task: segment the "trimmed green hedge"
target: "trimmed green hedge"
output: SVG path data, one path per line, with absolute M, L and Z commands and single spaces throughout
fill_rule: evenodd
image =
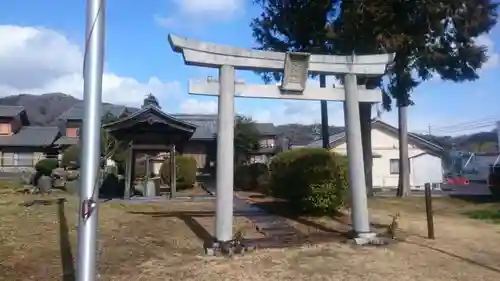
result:
M 34 169 L 42 175 L 47 176 L 51 176 L 53 170 L 57 168 L 58 168 L 58 160 L 56 159 L 52 159 L 46 158 L 48 159 L 43 159 L 37 162 Z
M 196 183 L 197 165 L 196 159 L 192 157 L 179 155 L 181 156 L 176 156 L 176 166 L 177 188 L 182 189 L 191 188 Z M 164 183 L 169 184 L 171 179 L 170 166 L 170 160 L 168 159 L 160 166 L 160 177 Z
M 77 168 L 79 167 L 80 159 L 80 147 L 76 145 L 72 145 L 74 146 L 71 146 L 65 150 L 61 161 L 61 167 L 77 166 L 73 168 Z
M 347 162 L 346 157 L 335 154 L 321 148 L 303 148 L 286 151 L 277 155 L 272 159 L 270 167 L 270 188 L 273 196 L 287 200 L 295 210 L 310 213 L 332 213 L 342 206 L 346 197 L 348 184 L 347 179 Z
M 244 190 L 254 190 L 263 192 L 267 194 L 267 190 L 269 179 L 269 170 L 266 164 L 260 163 L 255 163 L 248 165 L 240 165 L 235 168 L 234 182 L 237 189 Z

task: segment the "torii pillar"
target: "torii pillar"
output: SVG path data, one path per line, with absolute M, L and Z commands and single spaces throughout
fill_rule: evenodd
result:
M 182 53 L 186 65 L 214 68 L 219 68 L 219 81 L 189 82 L 189 94 L 214 95 L 219 96 L 216 173 L 216 218 L 215 235 L 218 242 L 227 242 L 232 240 L 233 217 L 233 185 L 234 169 L 233 165 L 234 145 L 234 124 L 235 120 L 234 97 L 307 100 L 345 101 L 345 119 L 348 155 L 350 197 L 352 201 L 352 211 L 353 229 L 360 243 L 368 243 L 375 235 L 370 229 L 365 181 L 358 102 L 381 102 L 382 96 L 380 90 L 370 90 L 356 84 L 357 75 L 372 76 L 384 75 L 387 66 L 394 58 L 393 54 L 354 56 L 313 55 L 306 53 L 289 53 L 261 51 L 220 45 L 183 38 L 169 34 L 169 42 L 175 52 Z M 249 85 L 235 82 L 235 69 L 266 71 L 284 71 L 284 77 L 281 86 L 273 85 Z M 344 88 L 305 88 L 309 74 L 344 75 Z

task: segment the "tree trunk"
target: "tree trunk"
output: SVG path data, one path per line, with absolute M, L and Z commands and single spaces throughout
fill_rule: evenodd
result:
M 408 152 L 408 137 L 407 122 L 408 106 L 399 106 L 398 109 L 399 143 L 399 179 L 397 196 L 402 197 L 406 197 L 410 195 L 410 169 L 409 164 L 410 164 Z
M 321 101 L 321 131 L 322 143 L 322 147 L 326 149 L 329 149 L 329 131 L 328 116 L 327 105 L 327 101 Z
M 321 103 L 321 127 L 322 147 L 325 149 L 329 149 L 329 131 L 328 116 L 327 101 L 322 100 L 320 103 Z M 326 85 L 326 77 L 323 73 L 321 76 L 320 74 L 320 87 L 325 89 Z
M 371 113 L 372 103 L 359 103 L 360 117 L 361 133 L 362 137 L 363 157 L 364 165 L 365 181 L 367 193 L 368 198 L 373 196 L 373 180 L 372 176 L 373 164 L 373 160 L 371 140 L 371 130 L 372 126 Z

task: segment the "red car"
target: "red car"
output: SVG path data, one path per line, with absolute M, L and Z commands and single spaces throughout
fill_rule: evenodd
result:
M 444 183 L 446 184 L 461 185 L 467 185 L 469 184 L 469 180 L 467 178 L 459 176 L 449 176 L 444 179 Z

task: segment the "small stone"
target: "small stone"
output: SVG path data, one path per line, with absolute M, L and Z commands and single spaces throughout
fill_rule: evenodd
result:
M 244 251 L 244 249 L 242 245 L 240 244 L 238 244 L 234 246 L 233 252 L 236 254 L 242 254 Z
M 40 193 L 50 193 L 52 188 L 52 178 L 47 176 L 41 176 L 38 181 L 37 185 L 37 189 L 38 187 Z
M 205 254 L 211 256 L 215 256 L 215 252 L 213 248 L 205 248 Z
M 72 181 L 78 179 L 79 177 L 79 171 L 77 170 L 68 170 L 66 176 L 66 177 L 68 181 Z
M 67 172 L 62 168 L 57 168 L 52 171 L 52 175 L 50 176 L 60 178 L 65 178 L 67 174 Z

